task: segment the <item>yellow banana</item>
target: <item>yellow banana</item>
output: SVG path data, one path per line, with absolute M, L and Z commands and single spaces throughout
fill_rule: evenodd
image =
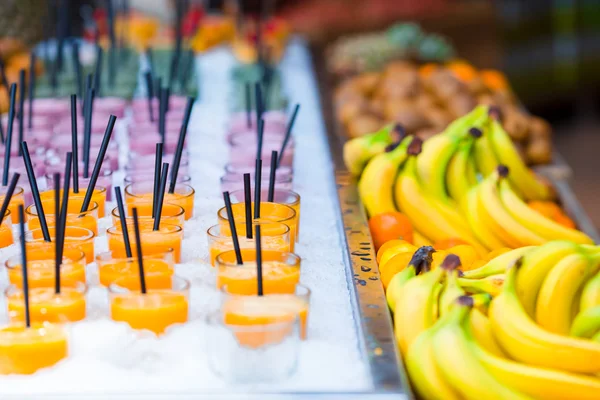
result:
M 423 246 L 430 246 L 434 243 L 433 242 L 415 229 L 413 227 L 413 244 L 420 247 Z
M 462 277 L 470 279 L 478 279 L 487 277 L 493 275 L 502 274 L 513 265 L 516 260 L 536 248 L 535 246 L 524 246 L 526 247 L 521 247 L 502 254 L 496 257 L 481 267 L 479 268 L 464 272 Z
M 584 400 L 600 399 L 600 379 L 551 369 L 535 367 L 508 360 L 502 355 L 498 355 L 489 349 L 487 343 L 482 342 L 473 328 L 474 324 L 470 321 L 470 330 L 465 331 L 470 339 L 470 343 L 478 359 L 489 372 L 500 382 L 535 398 L 547 400 L 569 400 L 573 399 Z M 469 319 L 477 318 L 476 314 L 472 311 Z
M 490 303 L 493 298 L 493 296 L 488 293 L 477 293 L 469 295 L 473 300 L 473 307 L 482 313 L 487 316 L 488 311 Z
M 457 298 L 466 294 L 464 290 L 460 286 L 457 279 L 458 277 L 458 270 L 454 269 L 447 269 L 445 273 L 446 275 L 446 280 L 445 285 L 439 300 L 439 312 L 440 316 L 443 316 L 449 312 L 450 308 L 454 305 Z
M 505 246 L 506 244 L 497 237 L 493 233 L 484 222 L 488 215 L 484 213 L 478 197 L 478 185 L 470 189 L 463 200 L 463 209 L 470 227 L 476 238 L 486 247 L 491 250 L 497 249 Z
M 486 315 L 477 309 L 473 307 L 469 320 L 469 325 L 471 332 L 478 344 L 490 353 L 498 357 L 507 358 L 506 354 L 502 350 L 499 346 L 493 334 L 490 322 Z
M 516 276 L 520 266 L 519 262 L 507 272 L 507 276 L 502 293 L 492 301 L 489 313 L 490 320 L 495 337 L 503 350 L 513 359 L 530 365 L 588 374 L 600 372 L 600 344 L 587 340 L 563 336 L 549 332 L 537 325 L 529 316 L 519 301 L 516 290 Z
M 500 163 L 507 166 L 511 171 L 509 179 L 519 193 L 521 193 L 528 200 L 544 200 L 552 198 L 550 188 L 536 177 L 534 173 L 523 161 L 516 149 L 512 141 L 499 122 L 492 118 L 490 121 L 490 128 L 488 131 L 488 136 L 494 152 Z
M 477 180 L 475 168 L 471 158 L 472 149 L 474 144 L 472 139 L 467 139 L 459 144 L 458 148 L 448 163 L 448 167 L 446 173 L 446 185 L 450 197 L 460 204 L 469 191 L 469 189 L 477 184 Z
M 497 185 L 499 180 L 504 178 L 508 173 L 508 169 L 504 166 L 499 166 L 494 173 L 490 175 L 479 184 L 479 199 L 485 224 L 491 229 L 494 234 L 510 247 L 514 248 L 529 245 L 540 245 L 547 241 L 536 233 L 531 231 L 516 220 L 512 216 L 504 206 L 500 199 Z
M 387 287 L 386 294 L 386 300 L 391 311 L 394 312 L 397 299 L 403 289 L 405 284 L 419 273 L 425 270 L 429 270 L 432 260 L 432 254 L 435 250 L 429 246 L 424 246 L 416 250 L 407 267 L 394 275 Z
M 501 293 L 505 278 L 505 274 L 498 274 L 479 279 L 472 279 L 458 278 L 458 282 L 463 289 L 470 293 L 487 293 L 494 297 Z
M 600 306 L 600 272 L 599 272 L 586 283 L 583 290 L 580 301 L 580 310 L 584 311 L 595 306 Z
M 586 338 L 592 338 L 595 334 L 595 333 L 600 331 L 600 305 L 599 305 L 580 312 L 575 318 L 571 327 L 570 332 L 571 336 Z
M 545 278 L 554 265 L 563 258 L 578 251 L 578 246 L 572 242 L 566 241 L 551 241 L 528 252 L 523 256 L 522 265 L 516 279 L 516 290 L 521 303 L 529 316 L 535 317 L 535 308 L 539 291 Z
M 473 154 L 475 163 L 478 170 L 483 178 L 484 178 L 491 174 L 499 163 L 495 155 L 491 144 L 488 136 L 487 129 L 484 129 L 484 133 L 482 137 L 481 137 L 475 141 Z
M 530 397 L 504 385 L 483 367 L 471 345 L 463 326 L 470 309 L 466 299 L 471 300 L 468 296 L 459 298 L 459 304 L 451 310 L 447 320 L 433 337 L 433 351 L 435 362 L 441 374 L 461 397 L 467 400 L 505 400 L 509 399 L 514 400 L 532 399 Z
M 390 124 L 376 132 L 349 140 L 344 144 L 343 153 L 344 162 L 349 172 L 356 176 L 359 176 L 367 163 L 372 157 L 385 151 L 386 147 L 398 140 L 397 134 L 403 135 L 403 129 L 399 126 L 395 126 Z
M 565 335 L 569 334 L 571 322 L 575 316 L 572 312 L 575 296 L 584 283 L 596 269 L 597 263 L 582 252 L 578 252 L 569 255 L 561 259 L 550 271 L 546 277 L 541 287 L 537 298 L 535 319 L 538 325 L 550 332 Z
M 393 195 L 393 186 L 398 170 L 407 157 L 406 150 L 413 137 L 407 137 L 397 144 L 388 146 L 386 151 L 373 157 L 367 164 L 363 171 L 358 183 L 358 190 L 362 201 L 369 215 L 372 216 L 382 213 L 396 211 Z
M 599 331 L 592 337 L 592 341 L 600 343 L 600 331 Z
M 593 240 L 583 232 L 563 226 L 546 217 L 532 209 L 522 200 L 518 197 L 516 193 L 512 190 L 511 185 L 507 180 L 504 179 L 499 182 L 499 191 L 502 202 L 514 219 L 533 232 L 535 232 L 547 240 L 570 240 L 576 243 L 583 244 L 593 244 Z
M 438 268 L 418 276 L 408 281 L 399 295 L 397 299 L 394 315 L 394 325 L 395 335 L 397 342 L 402 354 L 406 354 L 410 345 L 420 333 L 434 324 L 437 318 L 436 312 L 438 299 L 435 293 L 440 293 L 435 290 L 442 278 L 444 273 L 444 269 Z M 457 256 L 448 256 L 448 264 L 456 262 Z

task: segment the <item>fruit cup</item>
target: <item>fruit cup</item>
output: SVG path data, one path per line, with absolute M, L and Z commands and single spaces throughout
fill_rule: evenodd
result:
M 98 204 L 92 201 L 88 207 L 88 211 L 80 212 L 81 207 L 83 202 L 83 198 L 69 199 L 67 210 L 67 225 L 70 227 L 79 227 L 88 229 L 96 235 L 98 234 Z M 42 206 L 44 210 L 45 218 L 49 226 L 54 226 L 56 221 L 55 210 L 55 204 L 54 199 L 45 198 L 42 202 Z M 40 223 L 36 206 L 31 204 L 25 211 L 29 230 L 40 229 Z
M 120 286 L 130 290 L 140 290 L 140 285 L 139 270 L 137 257 L 125 258 L 114 257 L 113 252 L 104 252 L 95 257 L 98 268 L 99 281 L 101 285 L 107 287 L 118 281 Z M 147 289 L 168 289 L 172 287 L 172 276 L 174 272 L 174 253 L 172 249 L 166 252 L 155 254 L 143 257 L 144 263 L 144 269 Z
M 240 112 L 231 115 L 228 130 L 228 137 L 244 132 L 249 133 L 256 134 L 257 130 L 256 123 L 256 113 L 251 111 L 250 118 L 250 126 L 248 126 L 246 112 Z M 285 113 L 278 111 L 268 111 L 263 114 L 263 119 L 265 123 L 264 131 L 272 133 L 273 135 L 278 134 L 283 138 L 285 134 L 287 123 L 287 116 Z
M 145 171 L 141 171 L 135 170 L 125 176 L 124 181 L 124 185 L 127 186 L 132 183 L 147 182 L 154 182 L 154 172 L 148 172 L 147 169 Z M 188 184 L 186 185 L 191 185 L 191 176 L 182 174 L 181 168 L 177 177 L 177 183 Z
M 176 225 L 183 229 L 185 218 L 185 212 L 183 208 L 175 204 L 164 203 L 161 212 L 161 223 L 164 222 Z M 138 213 L 138 217 L 140 221 L 148 221 L 153 222 L 152 213 L 152 203 L 138 203 L 136 206 Z M 120 216 L 118 207 L 115 207 L 111 212 L 113 224 L 115 226 L 120 226 Z M 130 214 L 130 210 L 125 210 L 126 213 L 125 217 L 128 223 L 133 223 L 133 218 Z
M 8 209 L 10 212 L 12 223 L 18 223 L 18 209 L 19 205 L 25 205 L 24 188 L 17 186 L 14 191 L 9 203 Z M 9 186 L 0 186 L 0 205 L 4 200 L 5 196 Z
M 7 208 L 4 219 L 0 227 L 0 249 L 7 247 L 14 243 L 13 233 L 12 228 L 11 211 Z
M 95 235 L 91 230 L 84 228 L 67 226 L 65 230 L 65 249 L 80 249 L 85 255 L 86 263 L 90 263 L 94 261 L 94 241 Z M 41 229 L 34 229 L 27 232 L 25 238 L 28 246 L 40 248 L 53 252 L 55 245 L 55 229 L 52 225 L 48 227 L 52 242 L 46 242 L 43 238 L 43 234 Z
M 99 204 L 99 217 L 101 218 L 105 216 L 105 203 L 107 199 L 111 200 L 113 173 L 109 168 L 102 168 L 97 180 L 93 194 L 91 198 Z M 73 196 L 85 196 L 90 180 L 90 178 L 84 178 L 83 169 L 79 169 L 79 192 L 76 194 L 73 193 L 71 184 L 70 200 Z M 49 183 L 53 181 L 53 175 L 55 172 L 64 173 L 64 166 L 60 166 L 51 167 L 47 167 L 48 174 L 45 175 L 48 188 L 47 192 L 53 191 L 52 190 Z M 93 165 L 90 165 L 90 176 L 93 169 Z
M 140 176 L 149 175 L 151 176 L 150 181 L 153 181 L 155 161 L 155 153 L 146 155 L 138 155 L 134 153 L 130 153 L 130 157 L 124 170 L 130 175 Z M 183 175 L 187 173 L 189 168 L 189 158 L 184 150 L 180 164 L 178 174 L 178 182 L 180 182 L 179 175 Z M 162 162 L 169 163 L 172 167 L 174 154 L 164 154 L 163 157 Z M 136 179 L 138 182 L 140 179 Z
M 230 137 L 229 160 L 236 160 L 236 163 L 242 164 L 247 166 L 251 166 L 255 165 L 257 153 L 257 139 L 256 135 L 242 135 L 238 134 Z M 283 138 L 265 137 L 263 141 L 262 154 L 262 160 L 270 160 L 272 151 L 280 151 L 282 146 Z M 290 139 L 280 164 L 282 166 L 292 167 L 294 155 L 294 143 Z
M 40 369 L 52 366 L 68 356 L 68 347 L 66 331 L 61 326 L 49 324 L 41 324 L 37 323 L 28 328 L 22 325 L 11 325 L 0 329 L 0 374 L 32 374 Z
M 54 287 L 55 281 L 55 265 L 54 252 L 41 249 L 28 247 L 27 250 L 28 264 L 27 262 L 29 289 Z M 86 272 L 85 268 L 86 262 L 84 253 L 79 250 L 70 250 L 66 249 L 61 266 L 61 284 L 72 287 L 79 283 L 86 283 Z M 5 264 L 7 270 L 9 283 L 18 288 L 22 288 L 22 266 L 21 255 L 17 255 L 9 258 Z
M 174 324 L 181 324 L 187 322 L 189 306 L 189 292 L 190 282 L 177 276 L 172 276 L 172 286 L 168 289 L 150 289 L 144 294 L 137 290 L 129 290 L 119 285 L 122 283 L 118 280 L 109 286 L 110 315 L 113 320 L 127 322 L 131 328 L 138 330 L 149 330 L 158 335 L 163 334 L 168 327 Z
M 125 201 L 128 207 L 129 212 L 131 215 L 133 207 L 142 207 L 143 204 L 152 204 L 153 190 L 154 187 L 152 182 L 141 182 L 128 185 L 125 189 Z M 164 202 L 181 206 L 185 211 L 185 220 L 189 220 L 193 216 L 194 200 L 195 191 L 191 186 L 179 183 L 176 183 L 174 193 L 168 193 L 168 187 L 165 193 Z
M 296 239 L 297 223 L 298 225 L 297 215 L 295 210 L 289 206 L 281 204 L 261 201 L 260 206 L 260 220 L 284 223 L 290 228 L 291 243 L 295 243 Z M 243 202 L 232 204 L 232 209 L 236 226 L 237 232 L 245 232 L 245 204 Z M 229 225 L 226 208 L 224 207 L 218 210 L 218 217 L 219 223 L 224 230 Z M 254 209 L 254 203 L 251 203 L 252 213 Z
M 181 259 L 181 244 L 183 236 L 183 231 L 181 227 L 177 225 L 161 221 L 159 231 L 153 231 L 153 221 L 149 220 L 141 220 L 139 224 L 143 254 L 148 255 L 161 254 L 166 252 L 171 248 L 174 252 L 175 263 L 179 263 Z M 122 258 L 126 258 L 125 246 L 122 232 L 120 224 L 107 229 L 107 232 L 109 249 L 115 257 Z M 132 251 L 135 251 L 136 241 L 133 223 L 129 222 L 127 226 Z
M 87 286 L 81 282 L 75 282 L 67 284 L 62 284 L 62 274 L 61 277 L 61 288 L 60 293 L 55 293 L 55 286 L 45 287 L 29 288 L 29 302 L 30 318 L 32 323 L 42 323 L 46 322 L 55 323 L 63 323 L 80 321 L 84 319 L 86 315 L 86 298 Z M 23 322 L 25 319 L 24 297 L 23 290 L 19 287 L 11 285 L 5 290 L 5 296 L 8 314 L 10 322 Z
M 217 269 L 217 276 L 216 283 L 218 290 L 226 285 L 230 294 L 251 295 L 257 294 L 257 278 L 256 251 L 252 249 L 241 249 L 243 264 L 239 266 L 236 262 L 235 251 L 231 250 L 219 254 L 216 258 L 215 265 Z M 263 290 L 264 294 L 279 293 L 294 293 L 295 288 L 299 281 L 301 261 L 299 257 L 293 253 L 270 250 L 262 251 Z
M 290 230 L 288 226 L 284 224 L 275 222 L 260 220 L 255 220 L 254 228 L 257 224 L 261 226 L 261 241 L 262 249 L 267 250 L 274 250 L 284 252 L 291 252 Z M 207 233 L 210 262 L 214 266 L 217 255 L 223 252 L 233 250 L 233 242 L 230 228 L 228 226 L 222 230 L 222 225 L 214 225 L 208 229 Z M 247 238 L 245 231 L 237 231 L 240 248 L 245 249 L 255 249 L 256 245 L 254 238 Z
M 107 197 L 107 188 L 96 185 L 91 198 L 92 202 L 98 203 L 98 218 L 103 218 L 105 215 L 105 208 Z M 71 202 L 76 202 L 81 205 L 85 197 L 89 180 L 89 179 L 80 178 L 79 182 L 80 186 L 78 193 L 74 193 L 73 189 L 70 189 L 69 194 L 69 210 Z M 54 190 L 52 189 L 41 192 L 40 196 L 43 202 L 49 199 L 54 200 Z M 61 189 L 59 193 L 62 202 L 63 190 Z M 53 179 L 53 176 L 47 176 L 47 179 Z M 44 208 L 45 212 L 46 208 Z

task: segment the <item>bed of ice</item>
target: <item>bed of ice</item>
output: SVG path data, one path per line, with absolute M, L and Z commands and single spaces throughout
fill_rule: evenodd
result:
M 159 338 L 133 331 L 126 324 L 112 322 L 108 317 L 107 290 L 96 287 L 90 290 L 88 300 L 90 310 L 87 319 L 70 327 L 70 357 L 57 365 L 30 376 L 0 376 L 0 398 L 51 395 L 55 398 L 118 395 L 164 395 L 174 399 L 177 395 L 273 392 L 354 392 L 371 389 L 368 368 L 359 350 L 358 338 L 352 313 L 336 218 L 333 175 L 324 130 L 317 89 L 307 49 L 300 40 L 295 40 L 289 48 L 281 66 L 287 91 L 293 104 L 302 103 L 295 127 L 295 161 L 294 188 L 300 193 L 302 205 L 301 240 L 295 251 L 302 257 L 302 282 L 313 290 L 307 341 L 301 343 L 298 371 L 288 380 L 270 384 L 230 385 L 211 372 L 207 362 L 204 317 L 218 305 L 214 270 L 203 261 L 207 258 L 206 229 L 217 222 L 216 212 L 223 204 L 219 181 L 227 156 L 227 147 L 223 137 L 229 112 L 230 72 L 236 62 L 228 50 L 220 49 L 199 57 L 198 67 L 202 78 L 200 99 L 195 105 L 188 135 L 192 164 L 190 170 L 196 192 L 194 218 L 186 223 L 183 247 L 183 263 L 176 266 L 176 273 L 192 281 L 190 322 L 184 325 L 172 327 L 167 334 Z M 101 233 L 96 240 L 96 252 L 107 249 L 106 237 Z M 0 262 L 17 252 L 17 245 L 0 251 Z M 3 296 L 0 306 L 0 319 L 7 320 Z M 122 124 L 116 134 L 116 140 L 125 141 Z M 108 217 L 99 223 L 101 231 L 111 224 Z M 96 279 L 93 264 L 89 269 L 90 281 Z M 7 283 L 6 274 L 2 272 L 0 281 L 3 288 Z M 116 173 L 115 182 L 123 175 Z

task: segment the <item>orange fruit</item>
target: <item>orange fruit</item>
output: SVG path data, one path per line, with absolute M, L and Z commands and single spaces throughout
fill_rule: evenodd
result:
M 439 64 L 433 63 L 426 63 L 419 67 L 419 68 L 418 72 L 421 77 L 421 78 L 425 79 L 429 78 L 434 71 L 440 67 Z
M 565 227 L 573 229 L 577 229 L 574 221 L 566 215 L 564 213 L 558 214 L 560 215 L 555 216 L 554 221 L 561 225 L 565 226 Z
M 369 226 L 376 251 L 386 242 L 392 240 L 401 239 L 411 243 L 413 242 L 413 230 L 409 219 L 403 214 L 399 212 L 388 212 L 373 216 L 369 220 Z
M 416 246 L 413 245 L 404 240 L 399 239 L 397 240 L 392 240 L 388 241 L 381 246 L 377 252 L 377 261 L 380 265 L 384 259 L 389 259 L 393 255 L 402 252 L 408 251 L 412 251 L 416 250 Z
M 562 214 L 561 208 L 555 203 L 551 201 L 529 201 L 528 206 L 542 215 L 553 220 L 554 220 L 557 215 Z
M 389 283 L 395 274 L 405 269 L 412 258 L 414 252 L 411 251 L 400 253 L 395 255 L 384 264 L 380 265 L 380 278 L 385 290 Z
M 457 245 L 445 251 L 449 254 L 453 254 L 459 257 L 461 261 L 461 269 L 464 271 L 471 269 L 472 264 L 479 259 L 477 252 L 473 246 L 469 245 Z
M 469 243 L 459 238 L 449 238 L 437 242 L 433 244 L 433 247 L 437 250 L 446 250 L 459 245 L 468 245 Z
M 509 86 L 508 82 L 504 74 L 500 71 L 491 69 L 485 70 L 480 70 L 480 77 L 487 88 L 493 91 L 503 90 L 508 88 Z
M 465 61 L 454 61 L 447 64 L 446 67 L 448 69 L 460 80 L 464 82 L 469 82 L 476 78 L 478 74 L 477 70 L 471 65 Z

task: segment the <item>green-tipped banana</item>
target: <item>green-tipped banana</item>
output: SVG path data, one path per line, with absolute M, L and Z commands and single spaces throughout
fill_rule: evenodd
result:
M 497 120 L 491 118 L 489 133 L 489 139 L 495 154 L 500 163 L 507 166 L 511 171 L 509 179 L 516 189 L 528 200 L 546 200 L 551 198 L 552 194 L 550 188 L 536 177 L 532 170 L 528 168 L 519 155 L 511 139 Z
M 463 200 L 471 188 L 477 184 L 477 179 L 475 166 L 472 160 L 472 152 L 474 144 L 473 139 L 468 138 L 459 144 L 457 149 L 448 164 L 445 181 L 448 192 L 451 198 L 461 205 Z
M 505 273 L 505 271 L 513 265 L 515 261 L 532 250 L 538 248 L 535 246 L 527 246 L 511 250 L 496 257 L 484 265 L 476 269 L 464 272 L 463 278 L 474 279 L 479 279 L 494 275 Z
M 415 277 L 418 273 L 429 270 L 432 262 L 432 253 L 435 252 L 434 248 L 430 246 L 422 246 L 414 253 L 408 266 L 401 271 L 395 274 L 388 285 L 386 292 L 386 299 L 390 310 L 394 313 L 397 300 L 405 285 L 409 280 Z
M 581 296 L 580 303 L 580 310 L 583 311 L 596 306 L 600 306 L 600 272 L 599 272 L 586 283 Z
M 356 176 L 361 174 L 365 166 L 372 157 L 385 151 L 386 147 L 394 143 L 396 138 L 393 132 L 398 131 L 402 132 L 403 129 L 390 124 L 378 131 L 373 133 L 349 140 L 344 144 L 343 153 L 344 162 L 349 172 Z
M 458 281 L 461 287 L 467 292 L 477 294 L 482 293 L 486 293 L 494 297 L 501 293 L 503 284 L 505 279 L 505 274 L 498 274 L 475 280 L 476 279 L 471 279 L 459 278 Z
M 395 145 L 390 145 L 384 152 L 373 157 L 367 164 L 362 174 L 358 183 L 358 190 L 362 201 L 369 215 L 372 216 L 383 213 L 397 211 L 394 201 L 393 194 L 393 186 L 400 166 L 405 160 L 407 156 L 406 150 L 413 137 L 405 137 L 402 141 Z
M 583 311 L 582 311 L 576 316 L 570 329 L 570 335 L 572 336 L 586 338 L 592 338 L 596 333 L 600 331 L 600 306 L 596 306 Z
M 473 152 L 474 160 L 477 168 L 483 179 L 494 171 L 499 162 L 495 154 L 489 138 L 488 129 L 486 128 L 482 137 L 475 142 Z
M 444 288 L 439 301 L 439 312 L 440 316 L 443 316 L 449 312 L 451 308 L 455 303 L 457 298 L 466 294 L 464 290 L 461 287 L 458 282 L 458 271 L 454 268 L 448 268 L 446 271 L 446 280 Z M 457 268 L 460 265 L 456 265 Z

